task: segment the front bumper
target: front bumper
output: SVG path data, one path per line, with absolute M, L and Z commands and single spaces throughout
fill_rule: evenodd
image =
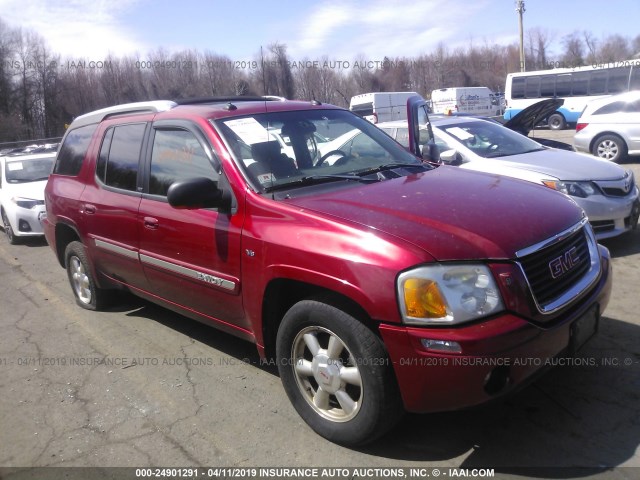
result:
M 572 197 L 585 212 L 598 240 L 614 237 L 632 229 L 637 225 L 638 213 L 639 195 L 638 188 L 634 187 L 633 191 L 628 195 L 624 197 L 618 197 L 599 195 L 595 195 L 585 198 L 580 198 Z
M 15 236 L 21 237 L 34 236 L 40 236 L 44 235 L 42 223 L 43 218 L 46 216 L 46 210 L 44 205 L 39 205 L 30 209 L 19 207 L 17 207 L 8 212 L 8 218 L 13 230 Z
M 594 314 L 598 316 L 607 306 L 611 291 L 611 263 L 608 251 L 600 246 L 602 274 L 597 284 L 587 293 L 579 304 L 573 306 L 567 314 L 556 319 L 551 326 L 537 326 L 510 312 L 487 320 L 456 328 L 424 328 L 385 324 L 380 326 L 380 331 L 392 362 L 406 411 L 420 413 L 453 410 L 481 404 L 513 390 L 527 382 L 538 372 L 554 364 L 554 358 L 570 350 L 572 332 L 579 331 L 573 326 Z M 431 339 L 455 341 L 461 346 L 461 354 L 435 353 L 427 350 L 423 345 L 422 339 Z

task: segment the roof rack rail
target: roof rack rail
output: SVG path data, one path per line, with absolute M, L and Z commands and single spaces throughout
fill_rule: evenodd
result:
M 73 122 L 74 128 L 77 127 L 101 122 L 101 121 L 110 116 L 129 113 L 156 113 L 169 110 L 178 105 L 175 102 L 166 100 L 155 100 L 157 101 L 138 102 L 118 105 L 90 112 L 75 118 Z
M 266 96 L 225 96 L 203 97 L 179 99 L 173 101 L 178 105 L 214 104 L 246 102 L 251 101 L 283 101 L 287 99 L 281 97 L 265 95 Z

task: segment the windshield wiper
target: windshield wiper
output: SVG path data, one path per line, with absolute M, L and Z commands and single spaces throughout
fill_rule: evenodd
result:
M 391 170 L 399 168 L 417 168 L 426 169 L 429 167 L 423 163 L 390 163 L 384 164 L 358 173 L 362 175 L 367 175 L 371 173 L 375 173 L 383 171 Z
M 317 184 L 318 183 L 322 183 L 328 180 L 339 180 L 356 181 L 362 183 L 374 183 L 380 180 L 377 178 L 367 178 L 356 175 L 340 174 L 324 174 L 322 175 L 318 175 L 306 176 L 294 181 L 265 188 L 265 192 L 270 192 L 294 187 Z

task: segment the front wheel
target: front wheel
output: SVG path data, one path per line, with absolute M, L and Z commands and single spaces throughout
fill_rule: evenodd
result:
M 3 228 L 8 240 L 11 245 L 15 245 L 19 243 L 19 237 L 16 236 L 11 225 L 7 216 L 4 210 L 2 210 L 1 215 L 2 216 Z
M 83 244 L 77 241 L 73 241 L 67 246 L 65 252 L 65 263 L 70 284 L 77 304 L 81 307 L 90 310 L 100 310 L 104 308 L 108 305 L 110 298 L 110 291 L 97 287 L 91 273 L 90 265 L 87 258 Z
M 371 442 L 394 426 L 402 415 L 403 410 L 392 366 L 381 340 L 360 322 L 342 310 L 321 302 L 306 300 L 294 305 L 286 314 L 278 330 L 276 347 L 279 373 L 286 392 L 294 407 L 307 424 L 320 435 L 336 443 L 352 446 Z

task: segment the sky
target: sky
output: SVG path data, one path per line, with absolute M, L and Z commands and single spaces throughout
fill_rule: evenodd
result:
M 54 52 L 69 60 L 101 61 L 111 54 L 115 56 L 134 55 L 143 60 L 148 53 L 161 49 L 173 53 L 188 49 L 225 55 L 233 61 L 255 60 L 261 48 L 274 43 L 284 44 L 291 59 L 318 59 L 326 55 L 332 60 L 352 61 L 357 57 L 376 61 L 388 57 L 412 57 L 431 52 L 441 43 L 449 50 L 474 46 L 514 43 L 518 41 L 518 19 L 514 0 L 323 0 L 313 2 L 295 0 L 267 1 L 237 0 L 0 0 L 0 19 L 11 27 L 22 27 L 35 31 L 43 37 Z M 524 29 L 540 28 L 547 31 L 553 39 L 551 53 L 560 54 L 563 36 L 576 31 L 590 31 L 598 40 L 615 33 L 632 38 L 639 36 L 640 0 L 525 0 Z

